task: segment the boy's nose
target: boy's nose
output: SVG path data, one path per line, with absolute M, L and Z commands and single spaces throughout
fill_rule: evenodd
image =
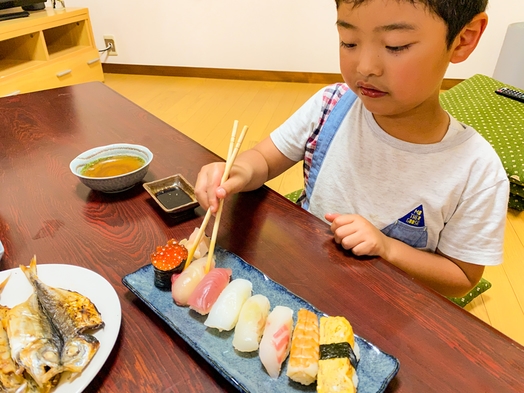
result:
M 358 59 L 357 70 L 358 73 L 364 76 L 372 76 L 370 75 L 379 76 L 382 74 L 382 69 L 380 55 L 373 51 L 366 51 L 362 50 Z

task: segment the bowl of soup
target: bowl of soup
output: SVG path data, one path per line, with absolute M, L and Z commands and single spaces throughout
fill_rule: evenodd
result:
M 104 146 L 96 147 L 82 153 L 71 161 L 70 166 L 72 173 L 76 175 L 82 183 L 94 190 L 109 193 L 121 192 L 131 188 L 140 182 L 144 177 L 153 158 L 152 152 L 146 147 L 140 145 L 121 143 Z

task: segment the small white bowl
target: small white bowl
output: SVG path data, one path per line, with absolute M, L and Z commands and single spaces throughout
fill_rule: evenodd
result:
M 114 193 L 124 191 L 131 188 L 143 179 L 153 158 L 152 152 L 144 146 L 124 143 L 118 143 L 94 148 L 82 153 L 70 162 L 70 170 L 78 177 L 80 181 L 91 189 L 108 193 Z M 144 166 L 134 171 L 120 175 L 108 177 L 88 177 L 80 174 L 85 165 L 89 164 L 98 159 L 114 156 L 117 155 L 127 155 L 136 156 L 142 158 L 145 162 Z

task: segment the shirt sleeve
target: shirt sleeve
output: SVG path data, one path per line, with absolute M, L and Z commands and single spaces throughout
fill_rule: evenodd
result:
M 473 264 L 492 266 L 502 263 L 503 255 L 503 245 L 509 195 L 509 181 L 497 155 L 492 161 L 492 165 L 488 166 L 479 178 L 484 177 L 483 185 L 489 182 L 489 187 L 478 187 L 479 191 L 466 196 L 458 205 L 453 215 L 442 230 L 438 245 L 438 249 L 446 255 Z
M 269 135 L 271 139 L 279 151 L 289 159 L 296 162 L 302 160 L 304 156 L 306 143 L 309 137 L 313 132 L 317 125 L 321 114 L 322 102 L 322 98 L 325 88 L 323 88 L 314 95 L 280 126 Z

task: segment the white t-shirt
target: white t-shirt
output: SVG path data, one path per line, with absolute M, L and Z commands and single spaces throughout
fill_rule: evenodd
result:
M 463 261 L 481 265 L 495 265 L 502 262 L 502 249 L 509 191 L 509 183 L 500 159 L 489 143 L 471 127 L 463 125 L 450 116 L 450 127 L 442 141 L 432 144 L 416 144 L 402 141 L 393 137 L 380 128 L 373 116 L 363 105 L 361 100 L 357 99 L 344 119 L 333 139 L 322 165 L 310 199 L 309 211 L 323 220 L 325 213 L 349 213 L 361 215 L 389 236 L 399 239 L 417 248 L 434 252 L 437 248 L 444 254 Z M 323 94 L 322 90 L 307 102 L 281 126 L 271 134 L 272 141 L 285 156 L 294 161 L 303 160 L 306 142 L 318 123 Z

